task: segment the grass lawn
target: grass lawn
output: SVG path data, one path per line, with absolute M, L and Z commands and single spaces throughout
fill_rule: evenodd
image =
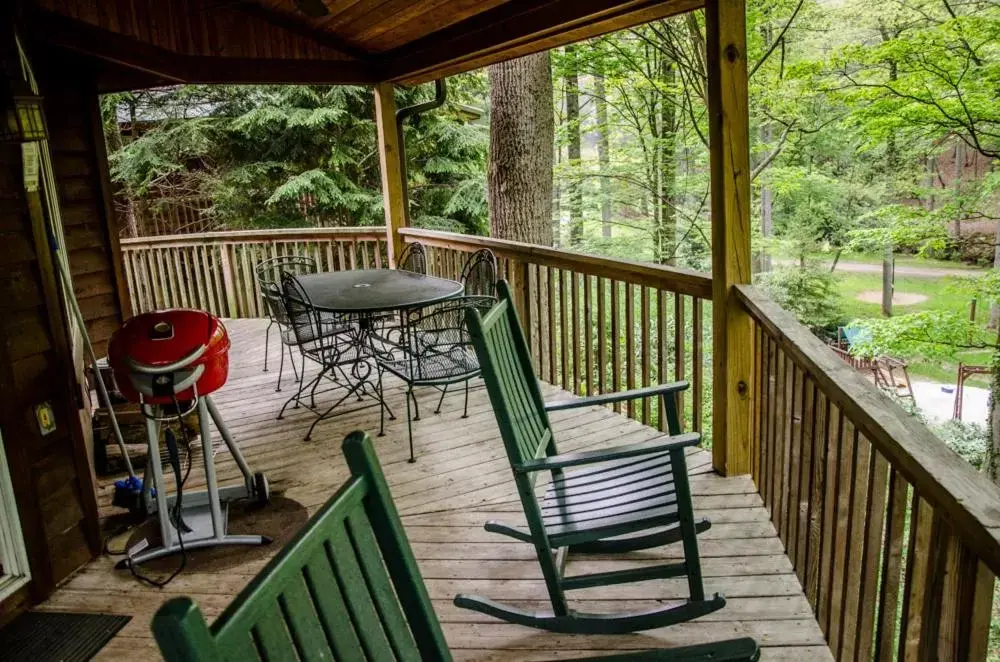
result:
M 895 283 L 895 292 L 927 296 L 924 302 L 905 306 L 894 306 L 894 314 L 902 314 L 924 310 L 940 310 L 969 315 L 970 303 L 966 296 L 955 291 L 956 277 L 931 278 L 897 276 Z M 880 317 L 881 305 L 858 300 L 858 296 L 865 291 L 881 291 L 881 274 L 875 273 L 835 272 L 836 283 L 845 315 L 849 319 Z M 957 361 L 942 362 L 910 359 L 908 369 L 911 377 L 942 383 L 954 383 L 957 376 Z M 960 353 L 959 357 L 964 363 L 976 365 L 988 364 L 990 355 L 990 350 L 970 350 Z M 987 387 L 989 383 L 987 376 L 974 376 L 966 382 L 970 385 Z M 977 320 L 985 324 L 988 316 L 988 308 L 980 305 L 977 309 Z M 928 261 L 913 262 L 914 266 L 931 266 Z

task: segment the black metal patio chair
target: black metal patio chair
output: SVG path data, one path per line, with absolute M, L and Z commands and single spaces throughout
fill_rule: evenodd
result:
M 381 371 L 370 362 L 373 355 L 371 347 L 357 321 L 346 317 L 339 318 L 343 325 L 335 333 L 329 317 L 314 307 L 307 293 L 294 274 L 285 273 L 282 278 L 282 301 L 298 346 L 304 358 L 320 366 L 320 372 L 310 381 L 301 383 L 297 392 L 284 403 L 277 418 L 281 420 L 289 404 L 296 408 L 301 405 L 308 390 L 309 408 L 315 410 L 317 389 L 325 380 L 334 384 L 330 390 L 344 389 L 345 393 L 316 418 L 308 430 L 304 440 L 309 440 L 316 425 L 352 395 L 359 400 L 372 389 L 384 412 L 385 407 L 381 394 Z M 377 380 L 371 380 L 371 372 L 378 369 Z
M 281 345 L 281 357 L 276 392 L 281 392 L 284 358 L 287 351 L 297 381 L 300 385 L 304 377 L 305 355 L 300 353 L 303 373 L 296 369 L 293 348 L 298 347 L 298 342 L 290 323 L 283 299 L 281 283 L 282 275 L 286 273 L 299 276 L 318 272 L 318 264 L 313 258 L 297 256 L 282 256 L 264 260 L 256 266 L 255 271 L 265 309 L 268 315 L 269 321 L 265 336 L 265 352 L 264 371 L 268 371 L 269 335 L 272 327 L 277 326 Z M 347 322 L 339 315 L 323 314 L 322 321 L 323 332 L 331 335 L 344 332 Z
M 424 246 L 419 242 L 406 244 L 398 257 L 396 261 L 396 268 L 401 270 L 427 275 L 427 258 Z
M 449 385 L 465 382 L 465 401 L 463 417 L 467 417 L 469 381 L 479 375 L 479 366 L 464 320 L 470 310 L 488 311 L 495 302 L 495 298 L 480 296 L 462 296 L 425 308 L 403 312 L 400 328 L 384 332 L 383 336 L 391 338 L 394 331 L 398 338 L 386 344 L 392 350 L 375 358 L 380 368 L 402 379 L 407 385 L 407 423 L 411 462 L 415 461 L 412 430 L 412 421 L 419 420 L 419 408 L 413 391 L 415 387 L 428 386 L 438 388 L 441 394 L 435 413 L 439 413 Z M 411 417 L 411 399 L 415 416 Z
M 474 295 L 494 297 L 496 292 L 496 286 L 498 269 L 496 256 L 490 249 L 484 248 L 473 253 L 466 262 L 459 277 L 465 288 L 463 292 L 467 295 Z

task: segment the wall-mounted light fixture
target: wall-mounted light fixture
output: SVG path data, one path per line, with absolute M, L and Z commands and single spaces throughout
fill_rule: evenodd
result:
M 0 126 L 0 142 L 9 143 L 18 143 L 33 142 L 43 140 L 48 136 L 44 118 L 42 97 L 31 93 L 23 79 L 12 81 L 8 78 L 7 85 L 7 93 L 3 95 L 3 122 Z

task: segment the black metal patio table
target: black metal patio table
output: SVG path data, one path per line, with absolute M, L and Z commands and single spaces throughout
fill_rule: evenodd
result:
M 367 269 L 310 274 L 299 277 L 299 281 L 315 308 L 323 312 L 370 315 L 422 307 L 461 295 L 464 289 L 461 282 L 394 269 Z
M 465 286 L 460 282 L 406 271 L 391 269 L 365 269 L 318 273 L 299 276 L 298 280 L 314 308 L 321 312 L 353 318 L 356 323 L 351 325 L 348 337 L 359 358 L 352 366 L 349 374 L 343 373 L 344 378 L 352 380 L 348 393 L 356 392 L 360 400 L 362 395 L 371 395 L 394 420 L 392 412 L 382 397 L 381 380 L 367 359 L 372 358 L 379 351 L 373 333 L 377 319 L 399 312 L 428 306 L 462 295 Z M 324 412 L 313 423 L 306 436 L 307 441 L 318 422 L 332 415 L 345 396 Z M 314 407 L 316 390 L 319 382 L 318 377 L 312 385 L 310 395 Z M 305 387 L 284 406 L 295 400 L 297 407 Z

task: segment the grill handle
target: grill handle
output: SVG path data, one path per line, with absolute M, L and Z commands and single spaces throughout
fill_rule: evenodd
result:
M 208 345 L 202 344 L 184 357 L 172 363 L 164 365 L 153 366 L 135 361 L 131 356 L 125 356 L 124 361 L 131 371 L 143 374 L 152 375 L 159 375 L 177 371 L 186 367 L 201 357 L 208 350 Z

